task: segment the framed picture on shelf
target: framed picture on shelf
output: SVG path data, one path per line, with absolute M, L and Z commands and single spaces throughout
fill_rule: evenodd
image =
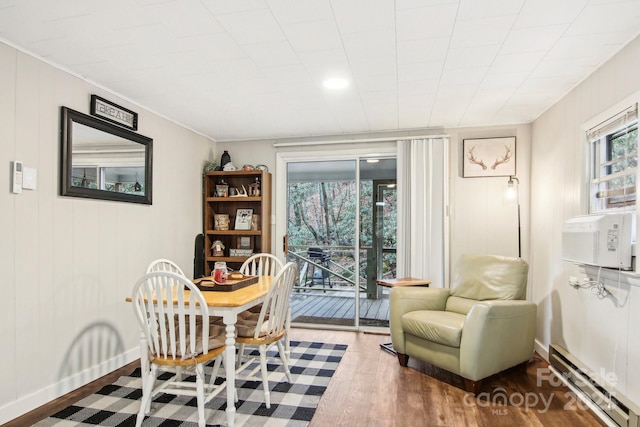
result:
M 234 230 L 251 230 L 252 221 L 253 209 L 237 209 L 236 214 L 235 221 L 235 225 Z
M 238 236 L 237 239 L 237 245 L 236 245 L 238 249 L 249 249 L 249 250 L 253 249 L 252 239 L 251 236 Z

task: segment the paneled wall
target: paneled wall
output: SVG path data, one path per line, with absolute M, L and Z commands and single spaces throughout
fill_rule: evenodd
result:
M 618 283 L 615 274 L 613 280 L 606 280 L 606 285 L 620 296 L 615 299 L 600 299 L 587 290 L 575 290 L 568 285 L 568 276 L 585 277 L 585 273 L 575 266 L 561 260 L 561 232 L 563 221 L 572 216 L 587 213 L 586 186 L 586 151 L 588 147 L 581 129 L 584 123 L 640 90 L 640 81 L 637 77 L 637 70 L 640 65 L 640 39 L 636 39 L 534 122 L 532 127 L 531 222 L 531 244 L 533 299 L 538 305 L 538 343 L 541 350 L 548 349 L 549 344 L 560 344 L 598 375 L 612 374 L 616 376 L 615 386 L 636 403 L 640 402 L 640 382 L 636 367 L 640 364 L 640 342 L 637 338 L 637 330 L 640 323 L 640 290 L 637 279 L 631 280 L 636 284 Z
M 201 174 L 204 161 L 210 159 L 215 148 L 211 141 L 35 58 L 0 43 L 0 218 L 0 334 L 3 344 L 0 361 L 0 424 L 17 416 L 138 357 L 138 329 L 130 306 L 125 300 L 138 277 L 143 274 L 148 263 L 158 257 L 174 258 L 186 272 L 193 272 L 193 240 L 202 228 Z M 94 93 L 139 113 L 139 133 L 154 139 L 153 206 L 59 197 L 59 108 L 63 105 L 88 114 L 90 95 Z M 15 195 L 10 192 L 10 165 L 15 159 L 38 171 L 37 188 Z
M 449 179 L 446 184 L 449 192 L 449 205 L 446 209 L 450 222 L 448 255 L 451 265 L 464 253 L 487 253 L 506 256 L 518 256 L 518 238 L 517 203 L 505 198 L 508 177 L 473 178 L 463 178 L 462 168 L 463 150 L 463 139 L 515 136 L 517 149 L 516 156 L 517 165 L 516 172 L 520 185 L 522 256 L 528 260 L 529 230 L 529 188 L 531 133 L 529 123 L 520 125 L 442 129 L 437 134 L 449 134 Z M 310 142 L 321 139 L 329 142 L 331 138 L 300 138 L 296 139 L 217 142 L 219 153 L 228 149 L 235 165 L 262 163 L 267 165 L 274 175 L 274 186 L 278 185 L 274 143 Z M 433 129 L 359 135 L 349 135 L 349 139 L 368 138 L 377 140 L 387 138 L 391 141 L 432 133 Z M 327 156 L 334 156 L 341 152 L 357 150 L 375 153 L 381 143 L 335 144 L 326 146 Z M 304 145 L 296 147 L 286 147 L 285 151 L 319 151 L 318 146 Z M 280 251 L 283 231 L 275 227 L 273 247 Z M 274 187 L 274 194 L 280 189 Z

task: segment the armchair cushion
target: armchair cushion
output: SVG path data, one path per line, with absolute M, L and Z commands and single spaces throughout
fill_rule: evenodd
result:
M 423 310 L 406 313 L 402 318 L 402 327 L 405 332 L 424 339 L 451 347 L 460 347 L 463 326 L 465 319 L 465 315 L 452 312 L 440 311 Z
M 469 312 L 474 305 L 479 301 L 471 299 L 459 297 L 450 296 L 447 301 L 445 310 L 451 312 L 462 314 L 464 315 L 469 313 Z
M 528 265 L 522 258 L 510 258 L 501 256 L 487 255 L 465 254 L 457 262 L 452 276 L 450 288 L 452 296 L 460 297 L 477 300 L 518 300 L 525 299 L 528 269 Z

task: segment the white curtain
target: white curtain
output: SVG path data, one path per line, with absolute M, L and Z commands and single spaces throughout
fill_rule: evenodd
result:
M 411 277 L 431 280 L 432 287 L 443 287 L 447 278 L 445 266 L 447 262 L 447 207 L 448 137 L 430 138 L 398 141 L 398 265 L 397 277 Z

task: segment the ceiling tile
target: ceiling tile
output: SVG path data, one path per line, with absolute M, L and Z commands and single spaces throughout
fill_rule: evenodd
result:
M 529 71 L 535 68 L 545 56 L 546 52 L 544 51 L 539 51 L 537 52 L 528 52 L 516 54 L 507 54 L 509 55 L 499 54 L 491 66 L 490 73 L 518 73 L 524 71 Z
M 553 0 L 527 0 L 522 8 L 520 13 L 514 25 L 514 29 L 518 29 L 532 27 L 544 27 L 549 25 L 566 24 L 573 22 L 589 2 L 589 0 L 565 0 L 561 1 Z
M 547 25 L 542 31 L 539 27 L 532 27 L 519 29 L 511 31 L 502 46 L 500 54 L 512 54 L 541 51 L 546 51 L 550 49 L 557 43 L 568 28 L 568 24 Z
M 488 46 L 479 46 L 471 48 L 450 49 L 447 56 L 445 70 L 463 68 L 471 68 L 489 66 L 495 62 L 497 54 L 500 48 L 500 45 L 490 45 Z
M 268 7 L 264 0 L 245 0 L 239 1 L 217 0 L 200 0 L 205 7 L 215 15 L 230 14 L 241 12 L 253 11 L 257 10 L 268 9 Z M 163 2 L 167 0 L 159 0 Z
M 439 4 L 434 6 L 403 10 L 396 11 L 396 27 L 397 37 L 399 41 L 445 37 L 450 37 L 454 27 L 457 9 L 457 4 Z
M 259 43 L 274 41 L 284 40 L 285 37 L 278 23 L 268 9 L 258 9 L 244 12 L 214 15 L 225 30 L 238 44 Z
M 358 33 L 353 33 L 342 36 L 345 49 L 349 57 L 357 60 L 362 58 L 383 57 L 387 57 L 395 62 L 396 54 L 396 48 L 395 35 L 392 30 L 384 30 L 380 31 L 374 31 Z
M 333 16 L 330 2 L 327 0 L 267 0 L 266 2 L 274 16 L 281 25 L 319 21 L 333 20 Z
M 340 27 L 342 35 L 356 33 L 378 31 L 395 31 L 396 27 L 395 19 L 394 0 L 334 0 L 331 2 L 337 25 Z
M 628 31 L 632 28 L 637 28 L 640 24 L 640 13 L 637 3 L 633 1 L 627 2 L 609 2 L 601 4 L 589 4 L 580 14 L 571 25 L 565 35 L 570 36 L 611 32 Z
M 501 45 L 504 41 L 511 30 L 514 18 L 514 16 L 501 16 L 499 17 L 484 18 L 474 21 L 461 21 L 456 24 L 451 41 L 450 47 L 453 49 L 483 46 L 488 45 Z
M 309 23 L 291 24 L 287 24 L 282 27 L 288 41 L 296 51 L 301 52 L 315 50 L 342 49 L 343 43 L 334 21 L 327 20 L 325 21 L 317 21 Z
M 164 25 L 177 37 L 182 37 L 213 33 L 219 33 L 224 30 L 221 25 L 217 22 L 207 8 L 198 0 L 182 0 L 173 2 L 163 2 L 151 7 L 146 8 L 146 12 L 150 15 L 150 19 L 156 20 Z
M 300 60 L 291 46 L 287 41 L 275 41 L 275 42 L 248 44 L 243 46 L 243 49 L 250 58 L 260 67 L 270 67 L 288 65 L 300 63 Z
M 444 86 L 451 86 L 475 84 L 479 84 L 484 78 L 488 70 L 488 66 L 483 67 L 475 67 L 451 69 L 445 67 L 445 70 L 439 83 Z
M 470 0 L 461 0 L 457 18 L 461 21 L 481 21 L 489 18 L 510 16 L 512 17 L 517 15 L 525 2 L 525 0 L 486 0 L 482 1 Z
M 397 55 L 399 64 L 421 63 L 432 61 L 442 61 L 446 58 L 450 41 L 449 37 L 440 37 L 436 38 L 421 39 L 398 41 L 397 46 Z

